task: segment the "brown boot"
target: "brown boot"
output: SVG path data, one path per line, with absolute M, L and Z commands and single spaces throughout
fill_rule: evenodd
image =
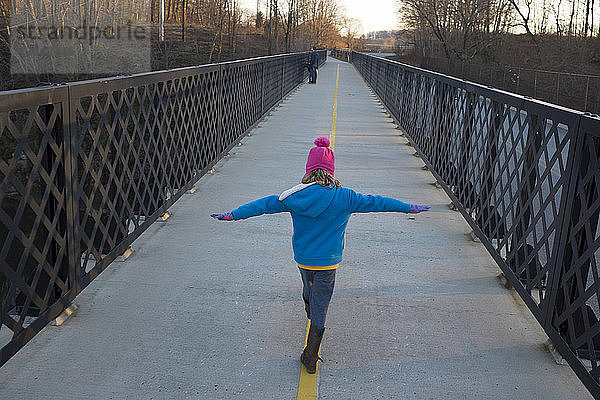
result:
M 301 356 L 301 363 L 305 366 L 308 373 L 313 375 L 316 371 L 316 365 L 319 358 L 318 355 L 320 345 L 323 335 L 323 331 L 319 336 L 318 328 L 311 325 L 307 341 L 307 344 Z
M 310 305 L 308 300 L 303 296 L 303 298 L 305 305 L 305 310 L 307 315 L 307 319 L 310 319 Z

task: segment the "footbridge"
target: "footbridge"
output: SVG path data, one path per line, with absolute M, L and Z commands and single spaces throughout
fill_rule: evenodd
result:
M 344 63 L 322 52 L 317 85 L 307 84 L 306 52 L 4 93 L 0 94 L 0 291 L 1 398 L 96 399 L 574 399 L 600 398 L 600 348 L 598 248 L 600 121 L 593 116 L 365 54 L 343 54 Z M 353 215 L 348 226 L 345 251 L 328 314 L 317 375 L 306 374 L 299 360 L 307 330 L 298 269 L 292 260 L 290 215 L 276 214 L 235 222 L 219 222 L 208 217 L 264 195 L 278 194 L 299 182 L 313 139 L 329 135 L 336 154 L 336 175 L 343 185 L 364 193 L 376 193 L 433 206 L 429 212 L 415 215 L 382 213 Z

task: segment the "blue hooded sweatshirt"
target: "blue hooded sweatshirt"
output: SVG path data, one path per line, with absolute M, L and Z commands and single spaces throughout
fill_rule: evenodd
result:
M 341 262 L 344 243 L 344 235 L 351 213 L 386 212 L 409 212 L 410 205 L 397 199 L 375 195 L 366 195 L 358 193 L 351 189 L 342 187 L 332 188 L 312 183 L 298 185 L 284 192 L 279 196 L 274 195 L 259 199 L 241 206 L 232 211 L 235 220 L 244 219 L 264 214 L 271 214 L 283 212 L 290 212 L 293 222 L 293 235 L 292 242 L 295 260 L 298 264 L 306 266 L 330 266 Z

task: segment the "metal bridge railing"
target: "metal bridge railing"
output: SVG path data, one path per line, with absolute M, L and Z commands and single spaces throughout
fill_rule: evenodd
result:
M 583 113 L 388 60 L 354 52 L 351 58 L 354 65 L 393 115 L 423 159 L 539 322 L 562 355 L 594 396 L 600 399 L 600 275 L 598 261 L 600 242 L 598 226 L 600 207 L 600 120 Z
M 0 298 L 2 302 L 0 313 L 0 367 L 50 321 L 62 312 L 76 296 L 223 156 L 267 112 L 309 75 L 305 67 L 309 53 L 296 53 L 69 84 L 53 87 L 20 90 L 0 93 Z M 326 60 L 326 51 L 319 53 L 321 64 Z

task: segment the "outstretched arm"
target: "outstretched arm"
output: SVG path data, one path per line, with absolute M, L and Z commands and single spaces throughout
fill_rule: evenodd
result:
M 214 213 L 210 214 L 210 216 L 216 219 L 220 220 L 229 221 L 233 221 L 234 219 L 232 212 L 228 212 L 224 213 Z
M 429 210 L 430 206 L 426 205 L 419 205 L 406 203 L 396 199 L 379 195 L 361 194 L 349 189 L 350 203 L 350 209 L 352 213 L 385 212 L 393 212 L 416 213 Z
M 276 195 L 272 195 L 251 202 L 241 206 L 230 212 L 211 214 L 211 217 L 221 220 L 227 221 L 244 219 L 264 214 L 271 214 L 289 211 L 288 207 L 283 204 Z
M 419 213 L 423 211 L 427 211 L 431 208 L 430 207 L 429 205 L 422 205 L 414 204 L 410 204 L 409 214 L 410 213 Z

